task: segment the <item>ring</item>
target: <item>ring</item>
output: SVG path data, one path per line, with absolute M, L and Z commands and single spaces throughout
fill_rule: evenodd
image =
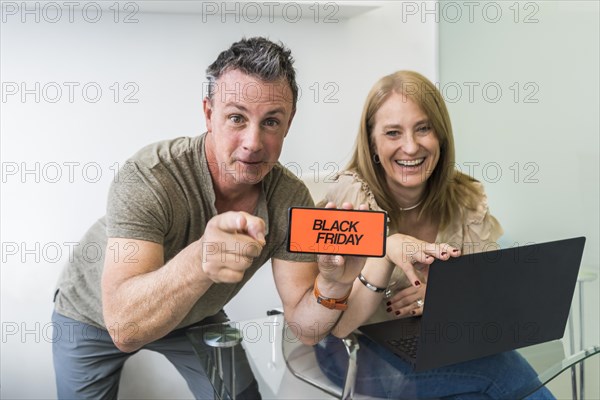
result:
M 419 300 L 415 300 L 417 301 L 415 302 L 418 308 L 422 308 L 424 306 L 424 302 L 423 299 L 417 299 Z
M 412 254 L 408 257 L 410 257 L 410 263 L 414 265 L 416 262 L 416 261 Z

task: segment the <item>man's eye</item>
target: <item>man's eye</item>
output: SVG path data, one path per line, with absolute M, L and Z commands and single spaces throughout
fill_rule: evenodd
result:
M 264 124 L 265 125 L 269 127 L 275 127 L 279 125 L 279 121 L 275 119 L 269 119 L 265 121 Z
M 235 124 L 238 124 L 243 122 L 243 118 L 239 115 L 231 115 L 230 117 L 229 115 L 229 120 Z

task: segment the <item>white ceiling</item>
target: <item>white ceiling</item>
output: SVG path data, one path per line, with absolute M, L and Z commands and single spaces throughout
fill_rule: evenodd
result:
M 239 13 L 248 20 L 252 20 L 260 18 L 269 18 L 271 13 L 273 18 L 285 18 L 287 13 L 287 17 L 296 19 L 299 14 L 304 19 L 315 18 L 315 13 L 318 9 L 320 20 L 327 18 L 337 20 L 349 19 L 375 9 L 392 1 L 317 1 L 313 0 L 287 1 L 237 1 L 233 2 L 217 1 L 176 0 L 172 1 L 158 0 L 137 0 L 133 1 L 119 1 L 121 11 L 133 13 L 162 13 L 185 14 L 203 14 L 214 16 L 223 14 L 230 15 L 235 12 Z M 105 10 L 114 9 L 115 1 L 99 1 L 94 4 Z M 76 9 L 81 8 L 88 3 L 83 2 L 73 7 Z

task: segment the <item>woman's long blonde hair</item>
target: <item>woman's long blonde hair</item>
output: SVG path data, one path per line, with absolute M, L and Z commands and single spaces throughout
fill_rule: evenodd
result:
M 459 204 L 474 210 L 480 191 L 474 183 L 474 179 L 456 170 L 454 142 L 449 115 L 444 101 L 438 89 L 426 78 L 420 74 L 412 71 L 399 71 L 382 78 L 374 85 L 367 97 L 362 114 L 354 152 L 347 169 L 356 171 L 369 186 L 379 206 L 388 212 L 391 222 L 391 228 L 395 231 L 397 222 L 403 217 L 400 207 L 387 185 L 385 172 L 380 164 L 376 164 L 373 160 L 375 149 L 371 134 L 375 121 L 373 117 L 392 92 L 403 94 L 417 104 L 428 117 L 440 145 L 440 157 L 434 170 L 427 182 L 425 194 L 419 216 L 436 216 L 440 222 L 440 230 L 447 226 L 453 213 L 457 212 Z

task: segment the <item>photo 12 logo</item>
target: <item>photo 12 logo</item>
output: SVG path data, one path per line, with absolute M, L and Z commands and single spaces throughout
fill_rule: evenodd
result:
M 539 340 L 540 332 L 540 328 L 538 324 L 534 322 L 524 322 L 516 321 L 509 324 L 502 324 L 498 322 L 490 321 L 466 321 L 461 323 L 449 321 L 444 323 L 437 322 L 435 323 L 422 325 L 423 336 L 424 342 L 439 343 L 462 343 L 472 345 L 478 343 L 497 343 L 502 341 L 518 343 L 522 342 L 527 343 L 535 343 Z
M 2 23 L 12 22 L 29 23 L 46 23 L 55 24 L 61 22 L 75 23 L 80 22 L 95 24 L 103 20 L 107 20 L 116 23 L 139 23 L 138 14 L 140 9 L 138 3 L 129 1 L 125 2 L 118 1 L 110 2 L 89 2 L 67 1 L 61 2 L 49 1 L 26 2 L 2 1 L 1 9 L 2 17 L 1 16 Z
M 61 323 L 51 322 L 3 321 L 1 327 L 1 339 L 2 343 L 16 342 L 25 343 L 55 343 L 59 341 L 72 343 L 77 339 L 82 337 L 89 340 L 100 340 L 103 331 L 91 325 L 76 321 L 62 322 Z M 120 336 L 127 338 L 133 336 L 139 329 L 138 325 L 132 322 L 129 322 L 121 325 L 117 323 L 107 327 L 112 336 L 116 338 Z
M 536 82 L 530 81 L 524 83 L 515 81 L 508 85 L 504 85 L 498 82 L 491 81 L 485 82 L 446 82 L 442 84 L 436 83 L 438 89 L 447 103 L 455 103 L 467 101 L 469 103 L 481 102 L 490 103 L 499 103 L 503 98 L 514 103 L 539 103 L 538 95 L 540 90 L 539 86 Z
M 505 20 L 514 23 L 522 23 L 531 24 L 539 22 L 538 15 L 540 7 L 536 2 L 508 1 L 503 2 L 489 1 L 465 1 L 461 2 L 453 1 L 423 1 L 419 2 L 405 1 L 402 4 L 401 19 L 403 23 L 411 21 L 418 21 L 422 23 L 430 21 L 450 23 L 457 23 L 461 22 L 476 23 L 481 22 L 495 24 Z
M 1 89 L 2 93 L 1 97 L 2 103 L 17 102 L 26 103 L 30 102 L 41 103 L 74 103 L 78 102 L 91 103 L 98 103 L 103 99 L 117 103 L 138 103 L 139 99 L 136 97 L 140 89 L 136 82 L 113 82 L 109 85 L 91 81 L 85 82 L 76 82 L 72 81 L 66 82 L 15 82 L 7 81 L 2 83 Z
M 494 161 L 478 162 L 480 161 L 464 161 L 459 163 L 454 164 L 455 171 L 464 173 L 477 180 L 487 183 L 497 183 L 501 181 L 511 181 L 516 184 L 521 183 L 528 184 L 540 182 L 540 165 L 534 161 L 516 161 L 509 165 L 504 164 Z
M 434 84 L 446 102 L 452 104 L 461 102 L 476 103 L 482 103 L 481 102 L 494 104 L 503 100 L 515 103 L 540 103 L 538 96 L 540 91 L 539 83 L 532 81 L 521 82 L 517 81 L 502 83 L 494 81 L 487 81 L 483 82 L 473 81 L 464 81 L 462 82 L 450 81 L 448 82 L 435 82 Z M 424 98 L 434 95 L 434 90 L 430 87 L 426 85 L 419 86 L 419 84 L 408 82 L 401 85 L 403 92 L 410 96 L 420 96 Z
M 80 162 L 82 161 L 72 161 L 26 162 L 6 161 L 1 163 L 1 182 L 4 184 L 8 183 L 13 184 L 41 184 L 83 183 L 94 184 L 103 180 L 111 179 L 115 184 L 120 182 L 129 183 L 136 183 L 140 179 L 137 173 L 137 168 L 134 163 L 128 161 L 123 164 L 115 162 L 110 165 L 103 165 L 94 161 Z
M 1 243 L 1 258 L 3 264 L 13 263 L 18 264 L 34 263 L 37 264 L 54 264 L 65 261 L 72 263 L 77 259 L 87 263 L 94 263 L 102 261 L 107 257 L 116 262 L 131 264 L 138 262 L 137 255 L 139 251 L 139 245 L 134 242 L 128 242 L 121 244 L 116 242 L 107 247 L 103 244 L 96 242 L 37 242 L 13 241 L 5 241 Z
M 224 82 L 219 83 L 213 82 L 203 82 L 202 87 L 202 97 L 212 98 L 224 102 L 228 100 L 238 101 L 242 99 L 249 102 L 257 102 L 266 97 L 270 99 L 282 98 L 284 101 L 293 102 L 293 96 L 287 84 L 275 83 L 263 83 L 262 87 L 255 83 L 248 83 L 243 85 L 238 82 L 231 84 Z M 337 82 L 329 81 L 325 82 L 314 82 L 309 85 L 306 94 L 306 100 L 315 103 L 339 103 L 339 97 L 340 87 Z M 302 86 L 298 86 L 298 96 L 297 100 L 300 101 L 305 95 Z
M 221 2 L 202 2 L 202 22 L 206 23 L 210 21 L 217 20 L 223 23 L 253 23 L 264 22 L 273 23 L 277 20 L 282 20 L 289 23 L 296 23 L 303 19 L 309 21 L 316 23 L 325 23 L 330 24 L 339 22 L 338 18 L 339 6 L 336 2 L 295 2 L 291 1 L 279 2 L 255 2 L 223 1 Z

